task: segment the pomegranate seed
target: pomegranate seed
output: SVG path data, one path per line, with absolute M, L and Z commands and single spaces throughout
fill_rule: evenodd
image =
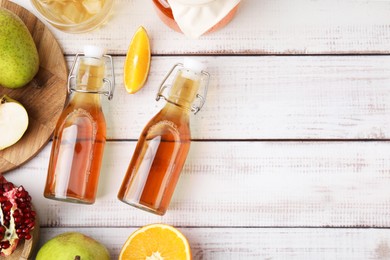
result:
M 2 249 L 6 249 L 9 248 L 10 244 L 9 241 L 4 241 L 0 243 L 0 245 Z
M 10 209 L 11 211 L 12 205 L 9 201 L 7 204 L 7 202 L 4 204 L 3 211 L 7 211 L 5 212 L 9 213 Z
M 29 234 L 27 234 L 23 237 L 27 240 L 31 239 L 32 236 Z
M 28 193 L 24 190 L 20 190 L 22 191 L 17 192 L 16 197 L 19 198 L 23 198 L 27 197 Z
M 27 227 L 31 229 L 35 226 L 35 222 L 32 222 L 28 224 Z
M 5 192 L 7 192 L 11 190 L 14 186 L 13 183 L 9 182 L 4 184 L 3 183 L 3 188 Z
M 0 239 L 1 241 L 4 237 L 5 231 L 6 230 L 5 227 L 1 226 L 0 227 Z

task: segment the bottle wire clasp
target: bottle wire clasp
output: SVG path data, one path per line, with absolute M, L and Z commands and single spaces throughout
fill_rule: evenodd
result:
M 203 70 L 200 72 L 201 76 L 201 85 L 204 85 L 199 88 L 199 89 L 203 89 L 203 93 L 201 94 L 197 93 L 196 95 L 196 99 L 193 103 L 190 108 L 186 108 L 188 109 L 195 114 L 197 114 L 202 108 L 205 103 L 208 90 L 210 75 L 209 73 Z M 158 92 L 156 96 L 156 101 L 159 101 L 161 97 L 162 98 L 166 101 L 170 103 L 173 103 L 167 97 L 164 93 L 165 91 L 171 87 L 171 85 L 167 82 L 169 78 L 173 75 L 173 72 L 177 69 L 182 68 L 186 69 L 182 63 L 176 63 L 171 69 L 164 78 L 161 84 L 160 84 Z
M 76 76 L 74 73 L 75 68 L 78 61 L 81 56 L 85 57 L 85 55 L 81 53 L 77 53 L 76 55 L 69 74 L 67 84 L 68 93 L 70 94 L 73 92 L 77 92 L 95 94 L 102 94 L 108 97 L 108 100 L 111 100 L 113 97 L 115 86 L 114 66 L 112 57 L 110 55 L 104 54 L 103 57 L 109 60 L 111 68 L 112 81 L 104 76 L 103 80 L 103 84 L 108 86 L 108 90 L 97 90 L 97 91 L 78 89 L 72 86 L 72 80 L 76 80 Z

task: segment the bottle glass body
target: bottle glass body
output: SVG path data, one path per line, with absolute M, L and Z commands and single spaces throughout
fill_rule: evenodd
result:
M 101 108 L 100 95 L 89 93 L 73 92 L 69 103 L 64 110 L 57 123 L 54 133 L 53 141 L 44 196 L 51 199 L 90 204 L 94 203 L 96 195 L 106 137 L 106 125 L 104 115 Z M 100 89 L 104 75 L 104 62 L 95 62 L 93 65 L 84 63 L 81 59 L 77 77 L 77 87 L 85 91 L 95 91 Z
M 179 73 L 173 85 L 169 101 L 161 111 L 155 116 L 150 121 L 145 127 L 140 137 L 131 161 L 121 187 L 118 194 L 118 198 L 123 202 L 159 215 L 165 214 L 170 202 L 182 169 L 185 163 L 190 146 L 190 138 L 189 115 L 188 105 L 193 101 L 198 87 L 199 82 L 184 77 Z

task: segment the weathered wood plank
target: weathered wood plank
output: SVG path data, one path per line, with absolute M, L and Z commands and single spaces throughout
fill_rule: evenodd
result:
M 81 50 L 83 45 L 95 43 L 107 48 L 109 53 L 122 56 L 115 58 L 117 78 L 117 92 L 113 102 L 104 104 L 108 126 L 108 138 L 125 140 L 121 142 L 109 142 L 105 152 L 97 202 L 91 206 L 69 204 L 46 200 L 42 195 L 49 158 L 50 145 L 34 159 L 21 168 L 6 175 L 9 180 L 25 186 L 31 193 L 43 227 L 41 244 L 53 236 L 64 231 L 77 230 L 97 238 L 107 245 L 114 259 L 118 256 L 121 246 L 135 227 L 155 222 L 162 222 L 178 226 L 189 239 L 196 259 L 390 259 L 390 220 L 388 216 L 390 209 L 390 141 L 374 142 L 235 142 L 236 139 L 270 140 L 275 139 L 389 139 L 390 69 L 390 56 L 361 56 L 267 57 L 250 55 L 295 54 L 390 54 L 390 1 L 374 0 L 335 0 L 323 1 L 301 0 L 244 0 L 237 16 L 225 29 L 197 40 L 192 40 L 170 30 L 162 24 L 154 14 L 151 1 L 131 0 L 117 0 L 113 16 L 107 25 L 96 31 L 84 34 L 66 34 L 52 28 L 66 55 L 72 55 Z M 204 141 L 193 142 L 188 160 L 180 180 L 169 211 L 164 217 L 158 217 L 127 206 L 115 198 L 136 142 L 126 140 L 137 138 L 143 126 L 162 105 L 153 101 L 158 84 L 173 63 L 180 61 L 180 57 L 158 57 L 189 54 L 200 55 L 249 55 L 222 57 L 196 57 L 208 65 L 213 76 L 206 106 L 192 121 L 193 138 Z M 146 26 L 151 39 L 153 56 L 150 78 L 145 88 L 135 95 L 127 95 L 121 85 L 123 57 L 133 34 L 140 24 Z M 13 0 L 18 3 L 31 10 L 30 1 Z M 357 229 L 353 227 L 380 227 L 380 229 Z M 207 141 L 220 139 L 229 141 Z
M 197 40 L 187 38 L 183 35 L 172 31 L 161 22 L 154 11 L 152 1 L 136 0 L 116 0 L 111 20 L 102 29 L 82 35 L 64 33 L 52 28 L 66 54 L 73 54 L 81 49 L 83 45 L 96 42 L 105 47 L 115 54 L 125 54 L 132 35 L 141 24 L 148 30 L 152 43 L 153 54 L 280 54 L 379 53 L 389 53 L 390 47 L 390 32 L 389 28 L 390 18 L 390 2 L 381 0 L 362 1 L 336 0 L 322 1 L 300 0 L 266 0 L 262 1 L 254 0 L 244 0 L 234 20 L 221 31 L 205 36 Z M 27 1 L 20 0 L 13 1 L 32 10 L 31 4 Z
M 207 65 L 212 76 L 206 103 L 202 111 L 192 118 L 192 135 L 194 139 L 386 139 L 390 138 L 390 120 L 383 120 L 390 117 L 390 56 L 292 57 L 207 57 L 195 57 Z M 104 101 L 109 139 L 137 139 L 144 126 L 165 102 L 154 102 L 158 87 L 164 76 L 175 63 L 182 61 L 181 57 L 153 57 L 149 78 L 144 88 L 134 95 L 128 95 L 123 86 L 123 57 L 115 57 L 116 77 L 117 81 L 115 97 L 111 102 Z
M 221 142 L 193 142 L 187 162 L 185 166 L 168 213 L 162 218 L 133 208 L 118 201 L 116 196 L 134 149 L 135 142 L 110 142 L 106 147 L 97 201 L 93 206 L 87 206 L 46 200 L 42 195 L 45 182 L 49 151 L 49 146 L 33 160 L 20 169 L 7 174 L 7 178 L 15 183 L 23 184 L 31 193 L 43 226 L 59 227 L 74 226 L 111 226 L 122 227 L 162 221 L 174 225 L 185 226 L 280 227 L 298 226 L 307 227 L 353 227 L 357 226 L 372 227 L 390 227 L 389 215 L 390 209 L 390 176 L 390 142 Z
M 289 229 L 282 228 L 278 229 L 244 228 L 178 228 L 188 239 L 190 244 L 194 260 L 210 259 L 214 260 L 239 259 L 308 259 L 354 259 L 358 260 L 375 259 L 390 259 L 390 230 L 382 229 Z M 69 231 L 78 231 L 97 239 L 109 249 L 112 259 L 117 259 L 122 246 L 130 234 L 136 230 L 132 227 L 124 228 L 41 228 L 41 245 L 49 239 L 61 233 Z

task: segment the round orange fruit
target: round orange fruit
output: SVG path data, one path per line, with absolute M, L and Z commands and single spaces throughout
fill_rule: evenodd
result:
M 191 260 L 191 253 L 189 244 L 185 236 L 178 230 L 170 225 L 162 224 L 151 224 L 143 227 L 135 231 L 127 240 L 122 248 L 119 256 L 119 260 L 147 259 L 160 260 Z

